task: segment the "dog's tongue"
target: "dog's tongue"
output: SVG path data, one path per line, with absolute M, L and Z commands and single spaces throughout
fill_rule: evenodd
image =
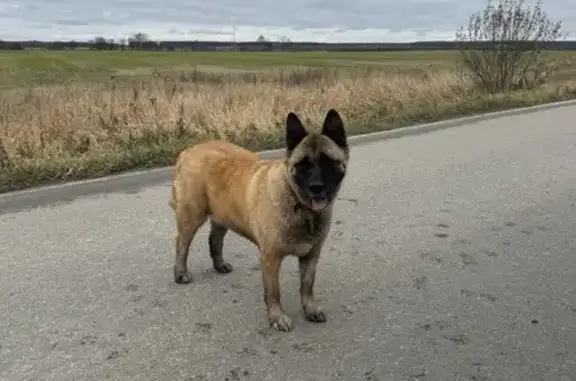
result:
M 313 210 L 318 212 L 322 211 L 326 208 L 327 204 L 327 200 L 323 199 L 321 200 L 312 200 L 312 201 L 311 205 Z

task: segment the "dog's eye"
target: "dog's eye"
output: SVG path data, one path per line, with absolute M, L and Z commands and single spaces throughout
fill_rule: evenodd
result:
M 305 169 L 310 167 L 310 162 L 308 158 L 306 157 L 304 158 L 295 164 L 295 168 L 296 167 L 300 169 Z
M 332 168 L 333 170 L 337 170 L 341 172 L 346 172 L 346 163 L 340 160 L 337 160 L 332 158 L 327 155 L 322 153 L 319 158 L 322 164 L 320 164 L 326 168 Z
M 330 165 L 341 166 L 342 164 L 341 162 L 332 158 L 325 154 L 321 153 L 319 157 L 319 160 L 325 165 Z

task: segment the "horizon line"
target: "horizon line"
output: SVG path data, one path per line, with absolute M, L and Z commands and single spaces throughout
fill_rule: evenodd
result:
M 339 42 L 335 41 L 331 42 L 314 41 L 308 40 L 292 40 L 286 41 L 266 40 L 262 41 L 254 40 L 239 40 L 231 41 L 200 39 L 149 39 L 141 42 L 153 42 L 157 43 L 168 42 L 195 42 L 210 43 L 227 44 L 250 43 L 273 43 L 286 44 L 295 43 L 318 44 L 330 45 L 335 44 L 394 44 L 399 45 L 403 44 L 434 43 L 442 42 L 446 43 L 457 42 L 463 43 L 457 39 L 415 40 L 402 42 L 394 41 L 387 42 L 387 41 L 374 42 L 362 41 L 353 41 Z M 115 38 L 107 38 L 103 36 L 95 36 L 94 39 L 87 40 L 85 39 L 4 39 L 0 38 L 0 42 L 7 42 L 20 43 L 29 42 L 52 43 L 56 42 L 65 43 L 93 43 L 95 38 L 104 38 L 107 42 L 111 40 L 116 43 L 122 40 L 128 41 L 130 38 L 113 39 Z M 549 44 L 576 42 L 576 39 L 564 39 L 566 40 L 548 41 L 540 41 Z M 491 41 L 464 41 L 467 43 L 489 42 Z M 533 40 L 525 40 L 531 42 Z

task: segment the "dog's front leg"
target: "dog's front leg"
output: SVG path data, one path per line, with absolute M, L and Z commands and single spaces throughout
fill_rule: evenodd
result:
M 269 322 L 272 327 L 277 330 L 288 332 L 292 330 L 292 325 L 291 320 L 284 312 L 281 305 L 280 290 L 279 281 L 281 264 L 283 257 L 277 250 L 261 250 L 261 267 L 264 289 L 264 297 L 267 309 Z
M 308 256 L 304 257 L 299 257 L 300 287 L 301 304 L 305 315 L 306 319 L 313 322 L 326 322 L 326 315 L 319 307 L 314 295 L 314 288 L 316 269 L 319 258 L 322 245 L 320 244 L 312 249 Z

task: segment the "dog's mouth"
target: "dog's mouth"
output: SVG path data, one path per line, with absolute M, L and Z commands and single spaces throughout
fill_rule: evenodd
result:
M 327 198 L 323 198 L 319 199 L 312 199 L 310 202 L 310 207 L 313 211 L 318 212 L 322 212 L 327 208 L 329 203 Z

